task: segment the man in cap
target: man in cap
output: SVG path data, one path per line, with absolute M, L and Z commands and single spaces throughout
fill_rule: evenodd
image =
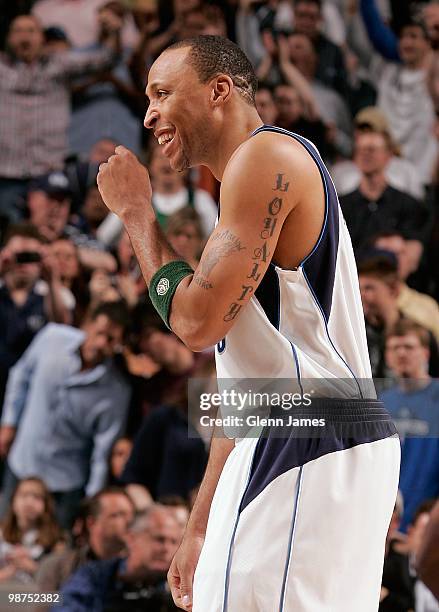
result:
M 31 183 L 29 190 L 27 201 L 30 221 L 47 240 L 52 241 L 60 237 L 67 223 L 70 212 L 71 198 L 72 196 L 68 178 L 62 171 L 55 171 L 40 177 Z

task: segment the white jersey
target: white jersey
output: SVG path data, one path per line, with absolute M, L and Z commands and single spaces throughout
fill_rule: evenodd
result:
M 271 264 L 257 291 L 217 350 L 218 383 L 235 386 L 236 378 L 265 386 L 267 379 L 275 380 L 275 391 L 281 379 L 298 387 L 304 386 L 307 379 L 335 389 L 339 380 L 348 380 L 342 395 L 320 394 L 314 398 L 308 414 L 302 406 L 292 409 L 292 415 L 325 416 L 325 429 L 312 433 L 285 426 L 280 436 L 276 426 L 269 425 L 260 432 L 251 431 L 236 443 L 223 468 L 210 509 L 205 541 L 194 577 L 193 612 L 370 612 L 378 610 L 386 536 L 396 497 L 398 482 L 400 446 L 393 423 L 380 402 L 371 393 L 364 396 L 360 379 L 371 378 L 363 314 L 353 250 L 332 181 L 315 147 L 307 140 L 278 128 L 265 126 L 254 133 L 267 130 L 290 135 L 305 147 L 319 168 L 326 194 L 325 222 L 312 253 L 294 270 L 285 270 Z
M 309 140 L 277 127 L 264 126 L 253 132 L 269 131 L 289 135 L 303 145 L 318 166 L 325 190 L 325 219 L 318 241 L 310 254 L 294 269 L 283 269 L 271 263 L 258 289 L 226 337 L 216 347 L 217 378 L 260 378 L 309 379 L 324 378 L 355 379 L 371 379 L 371 373 L 356 265 L 350 237 L 342 214 L 334 184 L 315 146 Z

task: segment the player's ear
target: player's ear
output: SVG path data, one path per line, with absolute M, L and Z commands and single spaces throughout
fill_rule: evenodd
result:
M 231 96 L 233 89 L 233 82 L 231 78 L 227 75 L 219 75 L 212 81 L 211 102 L 216 106 L 221 105 L 228 101 Z

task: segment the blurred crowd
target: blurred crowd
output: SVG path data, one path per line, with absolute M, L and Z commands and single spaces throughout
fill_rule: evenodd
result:
M 176 174 L 159 146 L 142 126 L 146 105 L 144 92 L 150 66 L 165 47 L 174 42 L 201 34 L 223 35 L 238 43 L 252 61 L 260 83 L 255 104 L 263 121 L 305 136 L 315 144 L 331 172 L 356 254 L 372 369 L 385 404 L 394 417 L 403 442 L 400 490 L 388 536 L 380 608 L 381 612 L 438 612 L 439 578 L 422 580 L 424 539 L 439 493 L 439 266 L 438 182 L 439 178 L 439 1 L 405 0 L 20 0 L 0 3 L 0 400 L 1 412 L 0 589 L 62 591 L 64 603 L 53 609 L 79 612 L 174 611 L 165 578 L 207 463 L 208 440 L 188 422 L 188 378 L 215 378 L 213 349 L 194 354 L 173 335 L 153 310 L 129 240 L 118 218 L 106 209 L 96 185 L 97 169 L 121 143 L 139 156 L 150 172 L 156 216 L 175 251 L 195 267 L 216 219 L 220 186 L 205 167 Z

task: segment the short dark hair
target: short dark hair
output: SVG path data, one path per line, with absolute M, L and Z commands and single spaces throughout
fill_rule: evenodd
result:
M 102 509 L 102 505 L 101 503 L 103 498 L 110 495 L 122 495 L 129 501 L 135 511 L 134 503 L 125 489 L 119 486 L 108 486 L 95 494 L 91 497 L 84 500 L 82 509 L 84 518 L 93 517 L 95 520 L 99 515 Z
M 258 83 L 257 91 L 267 91 L 271 94 L 272 98 L 274 93 L 274 88 L 271 84 L 266 81 L 259 80 Z
M 376 256 L 372 256 L 366 259 L 360 260 L 358 263 L 358 276 L 368 276 L 381 280 L 390 286 L 394 286 L 398 282 L 397 265 L 393 260 L 393 258 L 385 256 L 381 254 L 377 254 Z
M 43 244 L 47 242 L 45 238 L 41 235 L 37 228 L 31 223 L 23 222 L 9 225 L 4 237 L 3 246 L 6 246 L 9 241 L 13 238 L 17 236 L 25 238 L 29 238 L 34 239 Z
M 121 300 L 113 302 L 105 302 L 98 305 L 92 312 L 90 316 L 90 320 L 95 321 L 99 315 L 106 315 L 110 321 L 124 329 L 128 326 L 130 318 L 129 310 L 125 300 Z
M 403 34 L 405 29 L 410 28 L 416 28 L 420 30 L 426 40 L 430 41 L 430 37 L 426 25 L 422 19 L 414 17 L 409 20 L 404 22 L 399 28 L 397 34 L 399 39 Z
M 185 206 L 168 217 L 166 224 L 166 235 L 174 234 L 180 231 L 185 225 L 190 224 L 194 226 L 198 239 L 203 240 L 203 230 L 200 216 L 195 209 L 190 206 Z
M 389 329 L 385 336 L 387 340 L 394 337 L 402 337 L 411 334 L 417 336 L 419 340 L 421 345 L 425 348 L 429 348 L 430 344 L 430 338 L 429 331 L 424 327 L 409 319 L 405 319 L 401 319 Z
M 206 83 L 211 79 L 220 74 L 226 74 L 231 78 L 239 94 L 251 105 L 255 106 L 255 95 L 257 88 L 257 79 L 251 63 L 240 47 L 228 39 L 215 35 L 201 35 L 196 37 L 183 40 L 169 46 L 165 51 L 182 48 L 190 47 L 188 61 L 197 73 L 201 83 Z

